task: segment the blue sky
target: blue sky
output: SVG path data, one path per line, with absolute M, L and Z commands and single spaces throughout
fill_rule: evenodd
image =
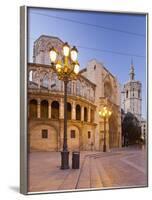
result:
M 135 69 L 135 79 L 142 81 L 142 112 L 144 117 L 146 117 L 146 16 L 144 15 L 124 14 L 100 12 L 90 12 L 63 10 L 42 9 L 34 8 L 30 8 L 28 15 L 28 32 L 29 50 L 28 48 L 29 56 L 28 61 L 32 63 L 33 46 L 33 42 L 42 34 L 46 35 L 55 36 L 59 37 L 61 40 L 66 41 L 70 44 L 77 46 L 79 53 L 79 61 L 81 68 L 85 67 L 88 61 L 95 58 L 104 64 L 108 70 L 116 76 L 121 84 L 127 82 L 129 78 L 129 71 L 132 58 Z M 91 50 L 87 48 L 93 48 Z M 98 51 L 98 49 L 102 51 Z

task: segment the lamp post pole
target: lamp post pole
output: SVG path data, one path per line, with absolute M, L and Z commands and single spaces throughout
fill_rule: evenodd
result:
M 63 147 L 63 151 L 61 151 L 61 169 L 68 169 L 69 167 L 69 153 L 67 143 L 67 88 L 68 80 L 64 80 L 64 132 Z
M 102 119 L 103 117 L 104 123 L 104 135 L 103 148 L 103 152 L 106 152 L 107 151 L 106 140 L 106 119 L 109 119 L 110 115 L 111 117 L 112 111 L 105 106 L 99 111 L 99 115 Z
M 63 58 L 59 59 L 57 59 L 61 57 L 57 54 L 59 54 L 55 48 L 53 46 L 50 50 L 50 54 L 51 66 L 52 68 L 56 73 L 58 77 L 58 79 L 63 81 L 64 83 L 64 129 L 63 144 L 63 148 L 61 152 L 61 169 L 68 169 L 69 167 L 69 154 L 67 142 L 67 86 L 69 81 L 76 80 L 79 72 L 79 64 L 77 60 L 78 51 L 75 46 L 72 48 L 67 44 L 69 43 L 64 43 L 62 50 L 63 54 L 60 56 Z
M 103 152 L 106 152 L 106 117 L 104 117 L 104 141 L 103 148 Z

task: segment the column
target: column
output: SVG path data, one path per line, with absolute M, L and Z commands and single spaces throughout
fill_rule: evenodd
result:
M 72 102 L 72 120 L 76 120 L 76 107 L 75 102 Z
M 41 100 L 39 98 L 37 101 L 37 118 L 40 118 L 41 114 L 40 111 L 41 113 L 41 106 L 40 108 L 41 104 Z
M 84 106 L 81 106 L 81 121 L 84 121 Z
M 50 100 L 49 100 L 48 113 L 48 118 L 51 119 L 51 105 L 52 101 Z
M 88 122 L 92 121 L 91 120 L 91 116 L 90 118 L 91 112 L 90 105 L 88 108 Z
M 64 103 L 63 98 L 60 99 L 60 103 L 59 110 L 60 110 L 59 113 L 59 117 L 60 119 L 64 119 Z

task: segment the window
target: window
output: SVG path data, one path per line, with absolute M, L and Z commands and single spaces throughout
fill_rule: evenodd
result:
M 138 98 L 140 98 L 140 90 L 138 90 Z
M 88 131 L 88 139 L 92 138 L 91 137 L 91 133 L 92 132 Z
M 96 69 L 96 65 L 94 65 L 94 71 Z
M 76 137 L 75 132 L 75 130 L 71 130 L 71 138 L 75 138 Z
M 86 107 L 84 107 L 84 121 L 87 122 L 88 120 L 88 111 Z
M 42 138 L 44 139 L 48 138 L 48 130 L 47 129 L 43 129 L 42 132 Z
M 128 89 L 126 92 L 126 98 L 128 98 Z
M 76 105 L 76 120 L 81 120 L 81 109 L 80 105 Z
M 42 102 L 41 100 L 41 118 L 48 118 L 48 101 L 47 100 L 43 100 Z

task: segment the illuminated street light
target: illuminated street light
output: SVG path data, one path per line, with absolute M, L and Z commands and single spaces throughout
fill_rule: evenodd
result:
M 63 81 L 64 83 L 64 132 L 63 145 L 63 149 L 61 152 L 61 169 L 68 169 L 69 167 L 69 154 L 67 142 L 67 86 L 68 82 L 72 80 L 76 80 L 78 76 L 79 70 L 79 64 L 77 60 L 78 55 L 78 51 L 75 46 L 71 49 L 67 42 L 63 44 L 62 51 L 62 58 L 64 59 L 56 59 L 58 58 L 58 54 L 56 49 L 53 46 L 50 50 L 50 54 L 51 66 L 56 73 L 58 77 L 58 79 Z
M 105 106 L 99 111 L 99 116 L 104 119 L 104 141 L 103 148 L 103 152 L 106 152 L 106 119 L 109 119 L 112 113 L 112 111 Z

